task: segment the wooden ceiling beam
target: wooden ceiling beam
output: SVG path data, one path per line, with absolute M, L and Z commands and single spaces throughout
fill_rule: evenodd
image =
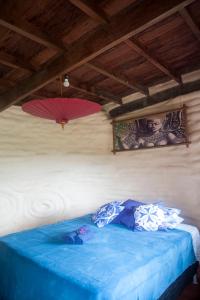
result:
M 164 65 L 164 64 L 160 62 L 158 58 L 156 58 L 151 54 L 149 52 L 147 48 L 138 41 L 135 39 L 127 39 L 129 40 L 125 41 L 126 45 L 131 49 L 136 52 L 140 55 L 142 56 L 148 61 L 165 74 L 180 84 L 182 83 L 181 77 L 175 74 L 165 66 Z
M 143 94 L 148 95 L 149 93 L 148 88 L 144 86 L 139 84 L 139 83 L 127 80 L 121 76 L 118 75 L 111 72 L 109 72 L 100 66 L 98 66 L 95 64 L 90 63 L 86 63 L 85 65 L 90 68 L 99 73 L 121 84 L 128 87 L 133 90 L 136 91 L 140 92 Z
M 95 97 L 98 98 L 102 99 L 106 101 L 106 103 L 113 102 L 120 104 L 122 104 L 122 99 L 116 96 L 117 95 L 113 95 L 109 92 L 103 91 L 101 91 L 94 87 L 89 87 L 85 84 L 78 83 L 74 80 L 71 80 L 70 78 L 70 88 L 71 88 L 84 93 Z
M 10 30 L 7 29 L 3 27 L 0 27 L 0 41 L 1 43 L 8 37 Z
M 26 61 L 17 58 L 11 55 L 6 53 L 0 52 L 0 63 L 3 65 L 16 69 L 20 68 L 23 69 L 28 70 L 32 72 L 34 69 L 32 65 Z
M 45 33 L 40 30 L 40 29 L 24 19 L 23 18 L 24 11 L 26 7 L 26 3 L 24 3 L 24 0 L 7 0 L 1 4 L 0 17 L 0 23 L 3 27 L 0 28 L 0 41 L 3 34 L 3 40 L 9 32 L 13 31 L 27 38 L 48 48 L 51 48 L 55 50 L 59 53 L 65 51 L 65 48 L 61 41 L 56 40 L 51 38 Z M 42 7 L 43 4 L 39 5 Z
M 7 17 L 1 11 L 0 16 L 0 25 L 23 36 L 29 39 L 46 47 L 48 47 L 57 50 L 55 51 L 63 52 L 64 50 L 64 46 L 58 41 L 53 40 L 43 32 L 35 26 L 29 22 L 25 20 L 20 17 L 17 18 Z
M 100 93 L 95 90 L 97 89 L 91 89 L 74 81 L 73 81 L 72 85 L 70 82 L 70 88 L 83 93 L 86 94 L 93 96 L 96 98 L 98 98 L 102 99 L 106 101 L 106 103 L 110 102 L 112 98 L 107 97 L 103 95 L 100 96 Z M 51 98 L 62 97 L 56 93 L 49 93 L 48 91 L 41 93 L 39 92 L 41 91 L 37 91 L 37 92 L 30 95 L 36 99 L 45 99 L 51 97 Z M 65 97 L 64 94 L 61 96 Z M 115 101 L 113 100 L 112 100 L 113 102 Z
M 193 33 L 198 40 L 200 41 L 200 29 L 194 21 L 186 8 L 182 8 L 179 12 L 182 17 L 187 24 L 190 28 Z
M 129 113 L 135 111 L 160 103 L 167 101 L 176 97 L 190 93 L 197 91 L 200 91 L 200 80 L 196 80 L 196 81 L 186 83 L 180 86 L 173 87 L 164 91 L 162 91 L 148 97 L 140 98 L 142 99 L 135 100 L 126 104 L 124 104 L 119 107 L 112 109 L 109 113 L 112 118 L 115 118 L 123 114 Z
M 96 1 L 86 0 L 69 0 L 72 4 L 78 8 L 87 15 L 91 18 L 99 23 L 108 23 L 108 21 L 107 17 L 105 13 L 95 2 Z
M 113 93 L 109 91 L 104 89 L 105 88 L 93 87 L 89 87 L 92 91 L 94 90 L 98 95 L 103 96 L 106 101 L 106 97 L 109 101 L 110 103 L 111 99 L 113 103 L 114 102 L 121 105 L 122 103 L 122 97 L 118 95 L 114 94 Z
M 102 27 L 97 28 L 92 34 L 85 36 L 69 47 L 67 53 L 65 53 L 45 68 L 26 79 L 8 92 L 0 96 L 0 112 L 15 103 L 21 100 L 54 80 L 63 73 L 67 73 L 92 60 L 99 55 L 128 39 L 135 35 L 178 11 L 196 0 L 170 0 L 162 2 L 159 0 L 146 0 L 133 9 L 126 10 L 119 14 L 111 18 L 109 23 L 102 28 Z

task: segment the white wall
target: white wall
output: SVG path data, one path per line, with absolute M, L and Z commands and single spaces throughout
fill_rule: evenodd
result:
M 191 143 L 189 148 L 183 146 L 119 153 L 115 155 L 111 154 L 112 144 L 112 129 L 110 123 L 105 114 L 101 113 L 69 123 L 63 132 L 57 124 L 50 121 L 34 118 L 24 113 L 18 107 L 13 107 L 0 114 L 0 235 L 46 223 L 54 222 L 61 219 L 74 217 L 91 211 L 103 203 L 115 199 L 122 199 L 133 198 L 150 201 L 164 198 L 167 204 L 182 208 L 185 217 L 189 217 L 189 221 L 200 226 L 200 98 L 200 94 L 194 93 L 186 97 L 178 98 L 171 102 L 156 106 L 139 114 L 160 111 L 179 106 L 184 102 L 188 105 L 188 121 Z

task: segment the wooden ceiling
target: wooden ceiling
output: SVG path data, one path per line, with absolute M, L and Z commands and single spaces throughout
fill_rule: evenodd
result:
M 173 79 L 183 91 L 188 90 L 183 86 L 181 76 L 200 67 L 200 0 L 97 0 L 35 0 L 33 5 L 33 0 L 0 0 L 0 112 L 14 104 L 21 104 L 33 98 L 58 97 L 62 94 L 67 97 L 83 97 L 99 103 L 103 105 L 109 102 L 115 102 L 121 105 L 118 109 L 118 114 L 124 112 L 122 100 L 123 97 L 138 91 L 149 100 L 149 87 Z M 70 87 L 61 89 L 61 81 L 64 74 L 69 75 Z M 195 89 L 200 89 L 200 85 L 195 85 Z

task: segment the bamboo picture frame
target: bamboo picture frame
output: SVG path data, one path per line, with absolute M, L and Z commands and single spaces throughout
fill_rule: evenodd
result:
M 156 148 L 170 146 L 186 145 L 188 147 L 190 143 L 188 133 L 187 125 L 186 106 L 184 105 L 183 107 L 153 114 L 146 115 L 138 118 L 130 118 L 122 120 L 113 120 L 112 124 L 113 128 L 113 153 L 124 151 L 127 151 Z

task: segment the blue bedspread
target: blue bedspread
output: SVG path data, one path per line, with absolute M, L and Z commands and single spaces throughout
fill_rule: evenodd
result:
M 0 239 L 0 300 L 100 300 L 157 300 L 165 290 L 185 269 L 196 261 L 193 250 L 191 237 L 189 233 L 178 230 L 174 230 L 167 232 L 133 232 L 119 225 L 109 225 L 100 229 L 91 224 L 90 215 L 75 219 L 45 226 L 19 233 L 9 235 Z M 65 245 L 58 237 L 64 233 L 79 228 L 83 223 L 94 227 L 95 238 L 82 245 Z

